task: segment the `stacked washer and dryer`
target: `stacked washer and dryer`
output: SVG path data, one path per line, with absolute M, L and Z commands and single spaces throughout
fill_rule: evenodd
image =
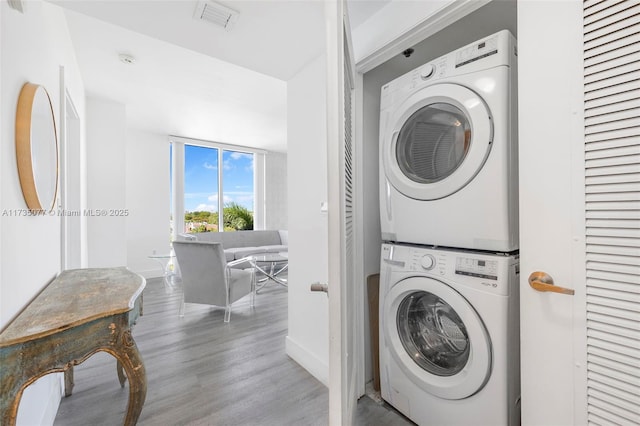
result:
M 519 349 L 517 120 L 516 101 L 516 46 L 514 37 L 505 30 L 436 59 L 384 85 L 381 90 L 380 139 L 380 207 L 382 240 L 380 291 L 380 370 L 382 398 L 419 425 L 518 425 L 520 416 Z

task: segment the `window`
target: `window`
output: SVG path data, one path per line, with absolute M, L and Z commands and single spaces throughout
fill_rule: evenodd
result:
M 263 161 L 264 156 L 261 152 L 244 148 L 179 138 L 172 138 L 171 157 L 172 203 L 172 228 L 174 235 L 180 233 L 233 231 L 254 229 L 256 216 L 262 216 L 262 212 L 256 210 L 262 204 L 255 201 L 262 196 L 255 190 L 261 188 L 262 177 L 256 175 L 256 160 Z

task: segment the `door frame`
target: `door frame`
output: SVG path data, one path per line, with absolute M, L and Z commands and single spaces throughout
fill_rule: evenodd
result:
M 574 218 L 571 231 L 575 236 L 569 260 L 572 272 L 572 283 L 563 283 L 567 285 L 576 286 L 576 293 L 573 304 L 574 326 L 573 344 L 574 366 L 576 370 L 573 386 L 574 394 L 569 402 L 573 411 L 574 424 L 584 424 L 586 420 L 586 406 L 587 402 L 586 387 L 586 327 L 580 328 L 580 324 L 584 322 L 586 313 L 585 276 L 585 267 L 586 257 L 584 249 L 585 239 L 584 202 L 584 140 L 578 141 L 571 146 L 571 185 L 574 197 L 571 201 L 571 213 Z M 358 78 L 390 59 L 405 48 L 422 41 L 493 0 L 484 0 L 477 2 L 468 2 L 461 0 L 453 0 L 432 15 L 426 17 L 420 23 L 361 58 L 356 64 Z M 520 277 L 523 293 L 530 290 L 527 280 L 530 271 L 524 270 Z M 570 101 L 574 103 L 582 102 L 582 93 L 575 92 Z M 523 16 L 519 9 L 518 16 L 518 28 L 523 28 Z M 363 133 L 364 128 L 361 122 L 357 129 L 359 133 Z M 574 54 L 582 56 L 581 47 Z M 520 51 L 524 46 L 520 45 Z
M 60 220 L 60 270 L 84 267 L 86 258 L 85 225 L 86 219 L 83 214 L 84 198 L 82 170 L 83 155 L 80 116 L 74 101 L 67 88 L 64 66 L 60 66 L 59 72 L 60 86 L 59 153 L 59 189 L 57 207 Z M 69 188 L 70 184 L 69 173 L 72 167 L 77 167 L 77 171 L 80 176 L 79 193 L 70 195 Z M 69 237 L 75 234 L 80 238 L 79 247 L 76 247 L 75 259 L 69 259 L 72 254 L 70 247 Z M 70 164 L 70 141 L 74 141 L 73 145 L 79 149 L 77 164 Z M 70 197 L 76 198 L 74 204 L 77 209 L 72 209 L 69 201 Z M 74 123 L 70 129 L 70 122 Z M 71 229 L 72 224 L 76 229 Z

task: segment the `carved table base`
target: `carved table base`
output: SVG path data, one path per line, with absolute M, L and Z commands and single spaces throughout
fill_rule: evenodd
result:
M 144 278 L 123 268 L 96 268 L 65 271 L 48 285 L 0 334 L 0 424 L 4 426 L 15 425 L 20 400 L 26 387 L 48 373 L 65 372 L 65 395 L 70 396 L 73 388 L 73 367 L 83 362 L 98 351 L 107 352 L 117 359 L 118 375 L 122 387 L 128 378 L 129 384 L 129 399 L 124 425 L 135 425 L 140 415 L 146 395 L 147 388 L 144 364 L 131 333 L 131 328 L 142 311 L 142 291 L 145 285 Z
M 2 369 L 0 371 L 0 378 L 2 395 L 0 409 L 2 425 L 14 425 L 21 396 L 27 386 L 44 375 L 56 372 L 71 371 L 72 367 L 81 363 L 97 352 L 104 351 L 113 355 L 124 370 L 129 381 L 129 400 L 124 425 L 135 425 L 141 412 L 146 395 L 146 378 L 144 364 L 132 337 L 127 313 L 109 318 L 103 318 L 36 341 L 31 341 L 0 349 Z M 124 385 L 124 375 L 120 372 L 121 385 Z M 65 390 L 70 394 L 71 388 Z

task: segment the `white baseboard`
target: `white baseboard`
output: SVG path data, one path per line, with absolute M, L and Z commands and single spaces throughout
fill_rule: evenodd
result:
M 288 335 L 286 338 L 286 351 L 287 355 L 304 368 L 313 376 L 327 387 L 329 382 L 329 366 L 319 358 L 317 356 L 295 342 Z

